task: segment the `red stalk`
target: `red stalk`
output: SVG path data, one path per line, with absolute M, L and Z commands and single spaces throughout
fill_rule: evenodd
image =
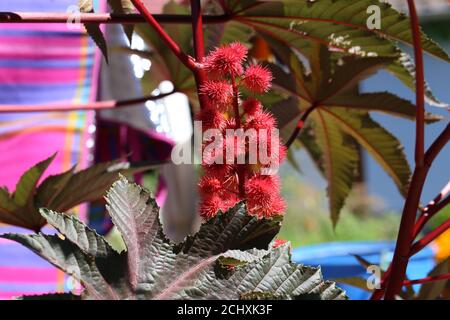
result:
M 406 280 L 403 285 L 405 286 L 409 286 L 417 284 L 423 284 L 431 282 L 444 280 L 449 279 L 450 279 L 450 273 L 446 273 L 448 274 L 445 274 L 437 276 L 431 276 L 420 279 L 412 280 Z
M 446 221 L 439 226 L 433 230 L 431 231 L 422 238 L 416 242 L 415 242 L 410 251 L 410 256 L 412 256 L 421 250 L 438 237 L 450 228 L 450 219 L 447 219 Z
M 416 168 L 415 168 L 402 215 L 401 222 L 392 264 L 392 271 L 387 284 L 385 298 L 392 301 L 401 290 L 405 276 L 410 254 L 411 244 L 413 240 L 416 216 L 426 176 L 429 168 L 424 166 L 424 102 L 424 95 L 425 91 L 424 86 L 424 70 L 419 21 L 414 2 L 413 0 L 408 0 L 413 38 L 415 60 L 416 64 L 416 135 L 415 156 Z
M 315 110 L 317 106 L 318 105 L 314 104 L 308 108 L 302 115 L 297 124 L 296 128 L 289 138 L 285 145 L 288 149 L 297 138 L 303 128 L 305 123 L 311 112 Z
M 203 27 L 203 21 L 201 5 L 200 0 L 191 0 L 192 27 L 193 35 L 194 49 L 194 53 L 196 62 L 200 63 L 203 61 L 205 54 L 204 42 Z M 206 74 L 202 68 L 197 68 L 194 72 L 201 109 L 206 106 L 206 102 L 204 98 L 200 93 L 200 89 L 206 81 Z
M 450 181 L 442 190 L 422 211 L 422 213 L 416 223 L 414 234 L 414 238 L 418 236 L 418 235 L 422 230 L 426 223 L 437 213 L 447 205 L 450 201 L 450 196 L 447 196 L 447 198 L 443 198 L 450 192 Z
M 142 0 L 131 0 L 131 1 L 135 7 L 141 14 L 145 19 L 154 29 L 159 35 L 163 41 L 171 50 L 186 67 L 193 71 L 197 69 L 195 62 L 187 55 L 183 52 L 176 42 L 172 39 L 155 19 L 150 12 L 143 3 Z
M 174 93 L 173 91 L 168 93 L 164 93 L 157 96 L 145 96 L 137 98 L 130 99 L 117 101 L 115 100 L 111 100 L 95 102 L 83 104 L 59 104 L 37 105 L 0 105 L 0 112 L 41 112 L 50 111 L 54 112 L 63 111 L 88 110 L 98 110 L 118 108 L 129 107 L 129 106 L 139 104 L 148 101 L 161 99 Z

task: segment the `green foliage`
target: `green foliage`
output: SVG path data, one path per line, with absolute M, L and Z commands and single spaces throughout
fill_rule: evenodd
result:
M 44 207 L 60 211 L 66 211 L 82 203 L 96 200 L 101 198 L 111 185 L 117 178 L 119 173 L 130 173 L 142 171 L 149 168 L 147 167 L 129 168 L 129 163 L 121 163 L 116 161 L 101 163 L 75 173 L 75 166 L 69 170 L 60 174 L 49 176 L 39 184 L 44 173 L 57 154 L 54 155 L 27 170 L 18 181 L 15 191 L 11 193 L 5 188 L 0 188 L 0 222 L 18 226 L 36 231 L 38 231 L 46 224 L 46 220 L 39 214 L 39 208 Z
M 295 54 L 291 54 L 290 73 L 285 73 L 274 65 L 275 83 L 277 88 L 289 92 L 297 98 L 270 108 L 279 121 L 282 136 L 288 137 L 294 129 L 301 114 L 312 107 L 312 112 L 303 134 L 299 136 L 299 141 L 308 152 L 328 182 L 328 195 L 332 221 L 336 225 L 341 210 L 358 174 L 361 160 L 357 147 L 357 143 L 365 148 L 391 177 L 403 196 L 408 187 L 411 172 L 400 142 L 370 116 L 370 111 L 379 111 L 410 119 L 415 115 L 415 107 L 410 102 L 387 93 L 360 94 L 354 88 L 357 83 L 390 63 L 391 59 L 378 57 L 364 58 L 348 56 L 335 61 L 325 46 L 317 46 L 310 59 L 311 72 L 306 74 L 304 66 Z M 439 118 L 433 115 L 427 115 L 427 121 L 432 122 Z
M 166 239 L 159 220 L 159 209 L 149 193 L 122 178 L 113 185 L 107 195 L 108 210 L 117 228 L 121 233 L 127 248 L 126 252 L 117 252 L 99 235 L 74 217 L 44 209 L 40 210 L 42 215 L 61 235 L 38 235 L 6 234 L 1 237 L 19 242 L 82 283 L 85 289 L 81 298 L 86 299 L 234 299 L 254 297 L 294 299 L 313 297 L 319 299 L 345 299 L 345 293 L 330 282 L 323 280 L 319 269 L 294 264 L 290 260 L 289 243 L 275 248 L 269 245 L 280 226 L 280 219 L 260 219 L 248 215 L 242 202 L 225 213 L 220 213 L 214 218 L 203 224 L 197 234 L 176 245 Z

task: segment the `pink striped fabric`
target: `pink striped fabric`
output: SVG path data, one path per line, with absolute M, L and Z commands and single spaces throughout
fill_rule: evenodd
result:
M 100 56 L 93 43 L 82 30 L 68 29 L 65 24 L 3 24 L 0 29 L 0 104 L 17 104 L 84 103 L 94 100 L 96 96 Z M 46 175 L 62 172 L 77 163 L 79 168 L 86 167 L 91 150 L 87 146 L 88 140 L 93 138 L 88 128 L 93 121 L 93 113 L 84 111 L 64 112 L 0 114 L 0 185 L 4 185 L 10 190 L 14 190 L 17 181 L 22 173 L 31 166 L 57 152 L 57 156 L 47 171 Z M 28 250 L 17 244 L 3 239 L 0 243 L 0 299 L 8 299 L 14 296 L 36 294 L 59 291 L 66 291 L 71 289 L 64 274 Z M 0 11 L 29 11 L 42 12 L 46 11 L 65 12 L 71 6 L 77 4 L 77 0 L 16 0 L 0 2 Z M 11 232 L 26 232 L 26 230 L 0 224 L 0 233 Z M 94 1 L 98 12 L 104 9 L 104 2 Z

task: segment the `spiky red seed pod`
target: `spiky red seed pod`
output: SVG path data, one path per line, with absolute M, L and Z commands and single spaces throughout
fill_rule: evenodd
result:
M 263 93 L 268 91 L 271 87 L 272 75 L 270 71 L 267 68 L 260 65 L 251 65 L 246 68 L 242 82 L 246 88 L 255 93 Z
M 274 117 L 270 113 L 263 110 L 259 111 L 261 112 L 256 112 L 250 117 L 249 118 L 246 123 L 246 129 L 250 129 L 251 128 L 256 130 L 265 129 L 269 131 L 270 130 L 276 127 L 276 121 Z
M 219 129 L 219 130 L 223 129 L 226 124 L 226 119 L 223 113 L 219 112 L 216 108 L 209 107 L 203 109 L 197 114 L 196 119 L 197 121 L 201 121 L 202 123 L 202 130 L 205 131 L 209 129 Z
M 201 177 L 198 185 L 199 187 L 200 194 L 203 196 L 209 196 L 215 193 L 219 193 L 223 188 L 223 184 L 219 178 L 213 175 L 206 175 L 202 177 Z
M 233 93 L 231 85 L 225 81 L 206 81 L 204 85 L 200 89 L 200 93 L 205 97 L 207 102 L 210 107 L 218 107 L 222 111 L 226 111 L 230 105 Z
M 202 217 L 206 220 L 208 220 L 212 218 L 216 215 L 219 210 L 222 210 L 224 204 L 220 196 L 215 194 L 210 196 L 202 199 L 204 200 L 200 203 L 199 208 L 199 212 Z
M 242 108 L 243 106 L 244 111 L 248 116 L 252 116 L 262 111 L 262 107 L 261 103 L 257 100 L 252 98 L 249 98 L 242 103 Z
M 247 200 L 247 206 L 250 214 L 256 215 L 260 217 L 270 217 L 274 215 L 282 214 L 285 208 L 284 201 L 279 195 L 279 181 L 277 176 L 271 175 L 266 175 L 256 174 L 246 181 L 245 188 Z
M 236 194 L 228 191 L 227 191 L 222 194 L 223 204 L 223 211 L 226 211 L 230 209 L 235 206 L 236 203 L 240 201 Z
M 246 47 L 238 42 L 235 42 L 228 45 L 225 45 L 214 50 L 205 58 L 204 67 L 205 71 L 212 74 L 217 74 L 221 76 L 238 76 L 242 74 L 243 70 L 242 64 L 246 57 L 248 51 Z

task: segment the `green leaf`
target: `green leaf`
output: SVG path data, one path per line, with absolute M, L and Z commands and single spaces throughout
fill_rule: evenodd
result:
M 397 60 L 392 64 L 388 66 L 387 70 L 394 75 L 405 85 L 412 90 L 415 91 L 416 87 L 415 82 L 416 74 L 416 70 L 414 62 L 412 58 L 406 53 L 402 52 Z M 435 97 L 426 81 L 424 85 L 425 89 L 425 99 L 427 103 L 433 106 L 444 108 L 448 107 L 448 104 L 440 101 Z
M 373 120 L 367 112 L 356 111 L 343 108 L 332 108 L 325 107 L 320 108 L 321 112 L 325 113 L 335 121 L 340 124 L 341 128 L 359 142 L 379 164 L 384 170 L 393 180 L 402 195 L 406 196 L 411 175 L 411 171 L 402 146 L 400 142 L 390 133 Z
M 243 266 L 238 266 L 234 272 L 227 278 L 223 279 L 218 279 L 211 276 L 211 272 L 202 274 L 196 282 L 189 288 L 184 289 L 173 297 L 183 299 L 222 299 L 239 294 L 239 297 L 244 297 L 250 293 L 269 294 L 273 296 L 288 298 L 306 298 L 313 295 L 316 299 L 330 300 L 341 299 L 345 299 L 345 293 L 341 290 L 336 288 L 334 283 L 330 282 L 324 282 L 321 273 L 319 269 L 293 264 L 290 259 L 289 248 L 289 244 L 285 244 L 273 250 L 262 258 L 254 260 Z
M 65 186 L 53 200 L 51 208 L 48 204 L 42 202 L 38 205 L 41 207 L 48 207 L 54 210 L 63 212 L 81 203 L 101 199 L 106 191 L 118 177 L 119 173 L 134 173 L 148 169 L 148 167 L 129 168 L 129 163 L 121 163 L 117 161 L 112 161 L 110 162 L 101 163 L 83 170 L 71 175 L 70 179 Z
M 279 1 L 263 2 L 240 13 L 236 20 L 255 27 L 262 32 L 267 32 L 279 38 L 283 38 L 293 46 L 304 47 L 304 41 L 329 44 L 328 46 L 338 48 L 354 54 L 365 55 L 376 54 L 380 56 L 396 55 L 398 51 L 393 41 L 399 41 L 412 46 L 413 41 L 410 26 L 410 18 L 392 8 L 390 4 L 384 3 L 377 0 L 316 0 L 312 1 L 306 0 L 281 0 Z M 450 63 L 450 59 L 445 51 L 422 32 L 421 36 L 423 50 Z M 367 28 L 367 21 L 370 16 L 367 12 L 367 8 L 372 5 L 377 5 L 381 11 L 381 29 L 375 29 L 371 30 Z
M 89 35 L 100 50 L 104 57 L 106 62 L 108 63 L 108 53 L 107 44 L 104 36 L 100 28 L 100 24 L 90 23 L 84 23 L 84 26 L 88 35 Z M 78 0 L 78 4 L 81 13 L 94 13 L 93 4 L 93 0 Z
M 394 60 L 390 58 L 376 57 L 371 58 L 351 57 L 341 58 L 340 63 L 336 65 L 332 76 L 321 81 L 319 90 L 315 96 L 316 101 L 325 101 L 329 98 L 335 96 L 345 93 L 350 89 L 355 88 L 359 82 L 367 78 L 375 73 L 382 68 L 386 66 Z M 330 69 L 330 64 L 321 64 L 321 69 Z
M 0 188 L 0 221 L 4 223 L 20 226 L 24 226 L 24 221 L 20 217 L 14 213 L 19 210 L 19 208 L 14 201 L 6 188 Z
M 15 192 L 13 194 L 13 199 L 15 203 L 19 206 L 24 206 L 31 203 L 34 195 L 34 191 L 36 188 L 38 183 L 44 172 L 48 167 L 55 157 L 56 155 L 55 153 L 54 155 L 30 168 L 22 175 L 17 184 Z
M 66 211 L 84 202 L 93 201 L 101 198 L 106 191 L 117 178 L 119 173 L 135 173 L 150 169 L 152 166 L 141 166 L 129 169 L 130 163 L 120 163 L 116 161 L 99 164 L 76 173 L 74 173 L 74 167 L 63 173 L 47 177 L 37 188 L 37 185 L 44 172 L 48 167 L 55 155 L 39 163 L 31 168 L 22 176 L 17 185 L 16 191 L 12 195 L 4 188 L 0 188 L 0 222 L 15 225 L 35 231 L 39 231 L 46 223 L 45 219 L 40 215 L 38 209 L 44 207 L 60 211 Z
M 336 119 L 331 115 L 321 109 L 317 109 L 310 117 L 314 122 L 314 130 L 316 135 L 317 143 L 320 147 L 321 158 L 321 162 L 324 169 L 325 177 L 328 182 L 327 194 L 329 199 L 329 204 L 332 222 L 335 227 L 338 220 L 340 211 L 344 204 L 345 200 L 350 192 L 353 183 L 357 175 L 358 162 L 360 161 L 355 141 L 352 137 L 344 133 Z
M 74 166 L 69 170 L 60 174 L 50 176 L 45 179 L 37 189 L 36 198 L 36 202 L 38 206 L 52 207 L 52 202 L 68 184 L 72 175 L 74 174 L 75 166 Z
M 409 45 L 413 44 L 409 18 L 404 14 L 397 11 L 388 4 L 375 0 L 317 0 L 313 1 L 305 0 L 281 0 L 268 2 L 257 2 L 234 12 L 235 16 L 233 19 L 247 26 L 254 28 L 256 32 L 269 42 L 298 50 L 305 56 L 315 57 L 314 53 L 316 44 L 324 44 L 335 51 L 363 57 L 390 57 L 394 59 L 388 66 L 388 70 L 414 91 L 415 68 L 410 58 L 398 48 L 397 42 L 405 43 Z M 437 44 L 429 38 L 422 32 L 421 36 L 423 50 L 450 63 L 449 55 Z M 372 5 L 377 5 L 381 10 L 381 29 L 368 29 L 367 22 L 369 15 L 366 9 Z M 446 105 L 437 100 L 427 85 L 426 96 L 428 103 L 441 107 Z M 288 64 L 289 60 L 284 57 L 284 63 Z M 278 52 L 277 48 L 273 48 Z
M 377 93 L 345 94 L 331 97 L 323 103 L 331 108 L 336 107 L 348 108 L 369 111 L 374 111 L 412 120 L 415 120 L 416 114 L 416 107 L 410 101 L 400 98 L 395 95 L 388 92 L 375 92 Z M 426 113 L 426 123 L 433 123 L 442 119 L 441 116 L 429 113 Z
M 159 209 L 149 193 L 122 178 L 114 184 L 107 196 L 108 209 L 127 246 L 127 252 L 120 254 L 113 250 L 104 238 L 75 218 L 48 210 L 41 210 L 42 215 L 60 232 L 60 236 L 7 234 L 1 237 L 19 242 L 81 282 L 85 288 L 81 299 L 176 299 L 238 299 L 251 292 L 261 297 L 300 298 L 345 299 L 345 293 L 330 282 L 323 281 L 320 270 L 291 263 L 288 243 L 277 248 L 269 247 L 269 243 L 280 228 L 280 221 L 276 219 L 261 219 L 247 214 L 244 204 L 240 203 L 226 213 L 221 213 L 201 226 L 198 233 L 177 245 L 166 239 L 158 217 Z M 226 259 L 238 258 L 244 261 L 226 274 L 217 267 L 218 260 L 221 255 Z M 246 252 L 237 252 L 237 248 L 253 248 Z

